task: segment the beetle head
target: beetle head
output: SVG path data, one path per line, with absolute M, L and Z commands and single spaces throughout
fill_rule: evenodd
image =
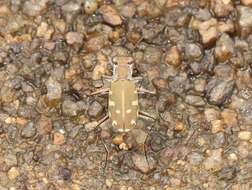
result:
M 132 78 L 133 68 L 133 59 L 129 57 L 125 58 L 126 57 L 118 57 L 114 59 L 113 60 L 113 74 L 114 80 L 123 79 L 130 79 Z
M 131 64 L 132 65 L 124 64 L 119 64 L 112 66 L 114 67 L 113 70 L 113 75 L 115 78 L 115 80 L 120 79 L 131 79 L 132 75 L 133 65 Z

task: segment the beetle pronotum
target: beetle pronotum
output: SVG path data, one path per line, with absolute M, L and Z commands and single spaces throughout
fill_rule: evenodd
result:
M 117 64 L 112 64 L 113 68 L 113 73 L 112 77 L 107 77 L 110 81 L 110 88 L 104 88 L 95 92 L 91 93 L 91 95 L 104 94 L 109 94 L 108 105 L 108 114 L 99 121 L 96 126 L 98 126 L 110 118 L 113 127 L 116 131 L 121 132 L 128 132 L 136 126 L 138 116 L 141 116 L 153 119 L 153 117 L 148 114 L 144 112 L 139 110 L 138 97 L 138 93 L 144 93 L 155 94 L 155 92 L 140 88 L 137 87 L 137 82 L 139 78 L 132 78 L 133 68 L 132 59 L 128 59 L 127 63 L 121 63 L 118 60 Z

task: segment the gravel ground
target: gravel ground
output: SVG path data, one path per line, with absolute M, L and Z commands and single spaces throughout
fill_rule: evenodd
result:
M 252 0 L 25 0 L 0 0 L 0 7 L 0 185 L 0 190 L 186 190 L 252 190 Z M 100 128 L 93 129 L 97 121 L 107 113 L 107 96 L 89 97 L 89 93 L 107 85 L 102 76 L 112 74 L 109 59 L 113 57 L 125 62 L 125 58 L 132 58 L 135 62 L 133 75 L 143 77 L 141 84 L 145 89 L 157 91 L 157 95 L 140 95 L 140 108 L 156 117 L 155 121 L 139 118 L 136 129 L 125 135 L 115 133 L 111 127 L 111 121 L 102 124 Z

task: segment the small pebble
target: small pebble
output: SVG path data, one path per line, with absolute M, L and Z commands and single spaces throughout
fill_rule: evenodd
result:
M 176 122 L 175 129 L 175 131 L 183 131 L 185 128 L 185 124 L 184 126 L 183 122 Z
M 234 9 L 233 3 L 232 0 L 211 0 L 211 6 L 213 10 L 218 17 L 224 17 L 229 15 Z
M 230 165 L 232 165 L 238 161 L 238 158 L 236 154 L 234 153 L 230 153 L 228 156 L 228 160 Z
M 55 47 L 55 43 L 53 42 L 45 42 L 44 47 L 45 49 L 49 50 L 53 50 Z
M 132 155 L 132 159 L 134 164 L 136 168 L 137 169 L 141 171 L 143 173 L 148 173 L 152 171 L 156 168 L 156 164 L 157 164 L 153 157 L 148 156 L 148 163 L 145 156 L 145 155 L 135 153 Z
M 161 59 L 162 53 L 160 49 L 156 47 L 152 47 L 150 46 L 146 48 L 144 54 L 144 59 L 147 63 L 152 64 L 159 64 Z
M 38 16 L 45 12 L 46 8 L 47 8 L 47 4 L 48 0 L 29 0 L 25 1 L 22 7 L 23 8 L 23 12 L 29 16 Z
M 53 135 L 53 144 L 56 145 L 60 145 L 64 144 L 65 140 L 65 135 L 64 134 L 59 132 L 55 132 Z
M 124 5 L 120 11 L 120 13 L 122 16 L 130 18 L 134 16 L 136 12 L 136 7 L 134 3 L 129 3 L 125 5 Z
M 220 147 L 220 149 L 216 149 L 209 151 L 208 156 L 206 159 L 207 160 L 204 160 L 203 164 L 205 168 L 205 169 L 209 170 L 213 172 L 220 171 L 223 167 L 224 159 L 223 161 L 223 157 L 222 155 L 223 151 Z
M 99 34 L 95 35 L 90 36 L 87 41 L 86 40 L 85 46 L 88 52 L 93 52 L 97 51 L 101 49 L 107 45 L 109 44 L 108 37 L 107 35 L 102 34 Z
M 93 80 L 97 80 L 101 79 L 104 74 L 105 76 L 106 70 L 105 65 L 101 64 L 97 64 L 94 69 L 92 74 L 92 78 Z
M 141 17 L 148 16 L 150 8 L 150 3 L 147 1 L 141 1 L 141 2 L 137 7 L 137 15 Z
M 215 120 L 219 120 L 220 116 L 220 113 L 217 109 L 213 108 L 206 108 L 204 112 L 205 117 L 208 122 L 214 121 Z
M 233 56 L 234 52 L 234 43 L 230 36 L 226 34 L 222 34 L 222 35 L 219 39 L 216 44 L 215 51 L 215 55 L 216 57 L 219 61 L 223 62 L 229 59 Z
M 177 47 L 175 46 L 171 47 L 167 52 L 165 58 L 165 63 L 175 66 L 177 66 L 181 64 L 181 58 L 180 53 Z
M 211 132 L 214 134 L 219 132 L 224 131 L 223 125 L 224 125 L 222 120 L 214 120 L 212 121 L 211 122 Z
M 164 190 L 175 190 L 175 188 L 171 187 L 167 186 L 169 187 L 165 187 Z
M 76 32 L 68 32 L 66 35 L 66 39 L 67 43 L 71 45 L 74 44 L 82 44 L 83 40 L 83 37 L 80 33 Z
M 97 10 L 98 6 L 98 1 L 96 0 L 86 0 L 84 4 L 84 9 L 86 14 L 92 14 Z
M 64 179 L 62 180 L 67 180 L 71 179 L 72 173 L 73 172 L 69 169 L 64 167 L 60 167 L 59 171 L 59 175 Z
M 76 103 L 70 100 L 64 100 L 64 101 L 62 105 L 62 110 L 64 115 L 69 116 L 75 116 L 77 115 L 78 107 Z
M 24 126 L 28 123 L 27 119 L 21 117 L 18 117 L 15 119 L 16 123 L 17 124 L 23 126 Z
M 233 92 L 235 85 L 234 81 L 232 80 L 223 79 L 217 80 L 218 79 L 214 79 L 210 81 L 209 81 L 207 85 L 206 86 L 206 96 L 209 102 L 210 103 L 219 106 L 225 103 L 231 96 Z
M 169 164 L 171 161 L 175 153 L 175 151 L 169 147 L 167 147 L 163 149 L 160 153 L 160 160 L 163 161 L 161 162 L 165 164 Z
M 243 36 L 247 36 L 251 33 L 252 27 L 252 8 L 245 6 L 237 6 L 237 9 L 240 16 L 239 15 L 239 19 L 238 22 L 240 26 L 241 34 Z
M 191 153 L 189 156 L 188 156 L 190 164 L 194 165 L 195 166 L 199 165 L 203 160 L 204 159 L 203 155 L 200 154 L 196 152 Z
M 122 20 L 119 14 L 118 15 L 118 11 L 113 7 L 109 5 L 104 5 L 100 7 L 100 12 L 102 15 L 105 22 L 113 26 L 121 25 L 122 24 Z
M 203 68 L 202 64 L 198 62 L 197 62 L 193 61 L 195 62 L 190 63 L 190 68 L 194 75 L 198 75 L 202 72 Z
M 77 13 L 81 8 L 79 4 L 74 2 L 71 2 L 71 1 L 67 3 L 62 6 L 62 10 L 67 13 Z
M 233 21 L 232 20 L 228 20 L 226 21 L 218 22 L 218 26 L 217 27 L 219 32 L 224 33 L 231 33 L 231 34 L 235 32 L 235 25 Z
M 196 20 L 192 20 L 191 25 L 192 28 L 198 29 L 202 39 L 202 43 L 207 47 L 210 46 L 215 43 L 218 38 L 219 34 L 219 32 L 217 28 L 217 20 L 213 18 L 212 18 L 208 20 L 203 22 Z
M 51 77 L 47 80 L 46 84 L 47 90 L 46 98 L 46 102 L 48 106 L 56 106 L 59 102 L 60 98 L 61 100 L 62 91 L 60 83 L 52 77 Z
M 9 8 L 5 5 L 1 5 L 0 8 L 0 14 L 1 18 L 3 16 L 8 16 L 11 12 Z
M 106 186 L 109 188 L 111 188 L 113 184 L 113 179 L 106 179 Z
M 241 0 L 241 2 L 243 5 L 252 7 L 252 0 Z
M 18 163 L 17 156 L 14 154 L 11 153 L 4 156 L 4 161 L 5 163 L 8 167 L 17 165 Z
M 59 20 L 55 20 L 54 23 L 55 29 L 59 31 L 61 33 L 65 33 L 66 29 L 66 24 L 64 20 L 62 19 L 57 19 Z
M 138 145 L 139 144 L 144 144 L 148 135 L 144 130 L 140 129 L 132 129 L 132 131 L 131 131 Z
M 250 140 L 252 136 L 250 131 L 242 131 L 238 133 L 238 137 L 240 140 L 249 141 Z
M 237 114 L 235 111 L 228 109 L 224 109 L 221 113 L 221 115 L 225 124 L 231 127 L 234 127 L 238 125 L 238 121 Z
M 238 147 L 237 147 L 239 158 L 243 158 L 243 159 L 248 157 L 250 153 L 249 149 L 249 145 L 250 145 L 247 141 L 243 141 L 241 142 L 240 143 Z
M 202 52 L 201 48 L 196 44 L 192 43 L 191 44 L 187 44 L 185 48 L 185 54 L 188 60 L 191 61 L 196 60 L 200 60 L 200 59 L 202 56 Z
M 166 89 L 168 86 L 168 84 L 166 80 L 160 78 L 156 78 L 152 80 L 153 85 L 156 89 L 160 90 L 161 89 Z
M 90 117 L 96 118 L 100 117 L 103 112 L 104 109 L 102 105 L 97 101 L 93 101 L 90 105 L 88 109 L 88 113 Z
M 16 167 L 12 167 L 8 170 L 8 174 L 7 174 L 9 179 L 11 180 L 15 180 L 20 174 L 19 169 Z
M 21 136 L 24 138 L 32 138 L 36 133 L 36 127 L 35 127 L 33 122 L 29 122 L 23 129 L 22 127 Z
M 37 129 L 39 134 L 45 135 L 51 132 L 52 128 L 52 122 L 50 118 L 42 115 L 38 121 L 36 125 L 37 125 Z
M 190 105 L 197 106 L 204 106 L 205 104 L 205 102 L 202 97 L 193 95 L 187 95 L 185 98 L 185 102 Z
M 205 88 L 206 84 L 206 80 L 204 79 L 196 79 L 194 82 L 194 87 L 195 91 L 199 92 L 203 92 Z
M 71 186 L 71 190 L 81 190 L 81 188 L 79 184 L 72 184 Z
M 51 38 L 54 32 L 54 29 L 47 24 L 46 22 L 42 22 L 38 28 L 37 31 L 37 35 L 38 37 L 42 37 L 46 40 L 52 39 Z
M 121 185 L 120 190 L 127 190 L 127 187 L 126 186 L 122 186 Z

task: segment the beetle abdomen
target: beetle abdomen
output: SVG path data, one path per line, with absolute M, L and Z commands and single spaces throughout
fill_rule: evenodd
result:
M 112 126 L 120 132 L 126 132 L 130 130 L 134 127 L 136 126 L 136 122 L 138 115 L 138 97 L 136 85 L 134 81 L 126 80 L 118 80 L 113 82 L 112 81 L 109 96 L 109 114 L 112 124 Z

